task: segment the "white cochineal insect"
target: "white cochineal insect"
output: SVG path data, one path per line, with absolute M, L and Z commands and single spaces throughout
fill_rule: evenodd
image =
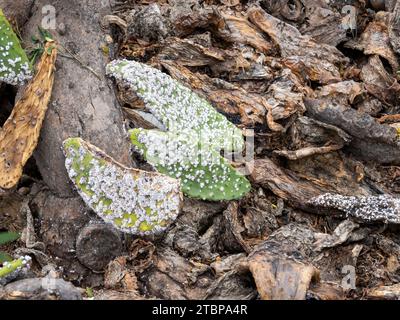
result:
M 344 212 L 348 217 L 352 217 L 364 221 L 369 222 L 382 221 L 386 223 L 400 224 L 400 199 L 386 195 L 370 196 L 345 196 L 338 194 L 326 193 L 311 199 L 308 203 L 319 208 L 334 209 Z

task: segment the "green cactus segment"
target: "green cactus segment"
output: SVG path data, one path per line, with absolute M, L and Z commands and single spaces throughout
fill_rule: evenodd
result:
M 179 181 L 161 174 L 126 168 L 116 162 L 99 149 L 79 138 L 71 138 L 64 141 L 64 151 L 66 158 L 65 163 L 69 176 L 86 204 L 96 212 L 105 222 L 110 223 L 123 232 L 140 235 L 156 234 L 163 231 L 175 220 L 179 213 L 182 197 L 180 191 Z
M 107 74 L 114 77 L 119 84 L 125 88 L 134 92 L 143 100 L 147 108 L 160 122 L 164 124 L 168 131 L 177 132 L 184 130 L 190 130 L 194 131 L 201 137 L 201 141 L 208 144 L 217 151 L 222 150 L 240 152 L 244 146 L 244 142 L 242 132 L 233 124 L 227 120 L 225 116 L 217 112 L 208 101 L 204 99 L 166 74 L 152 67 L 134 61 L 120 60 L 115 60 L 107 66 Z
M 2 10 L 0 8 L 0 81 L 13 85 L 23 84 L 32 77 L 32 72 L 30 64 L 26 54 L 22 48 L 18 39 L 11 26 L 4 15 Z
M 10 262 L 4 262 L 2 267 L 0 269 L 0 285 L 4 285 L 17 277 L 28 270 L 30 266 L 29 262 L 30 262 L 31 258 L 28 256 L 24 256 Z
M 181 180 L 182 191 L 188 196 L 205 200 L 210 200 L 214 201 L 239 199 L 249 192 L 251 187 L 247 179 L 237 171 L 217 152 L 201 142 L 194 136 L 189 133 L 180 133 L 179 135 L 169 132 L 163 132 L 155 130 L 135 129 L 129 131 L 130 137 L 133 144 L 149 163 L 153 165 L 159 172 Z

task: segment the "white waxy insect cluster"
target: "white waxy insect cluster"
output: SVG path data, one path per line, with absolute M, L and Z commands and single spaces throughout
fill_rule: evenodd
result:
M 133 234 L 142 235 L 158 234 L 165 230 L 178 216 L 182 199 L 178 180 L 156 173 L 124 168 L 112 160 L 95 147 L 78 138 L 74 138 L 64 141 L 64 149 L 66 156 L 66 167 L 70 178 L 76 186 L 79 193 L 87 205 L 93 209 L 104 221 L 112 224 L 121 231 Z
M 0 81 L 2 81 L 12 85 L 23 84 L 32 77 L 32 71 L 25 53 L 21 47 L 16 36 L 1 10 L 0 11 Z
M 125 60 L 116 60 L 107 65 L 107 71 L 108 75 L 114 77 L 119 84 L 138 95 L 144 102 L 149 111 L 170 131 L 179 133 L 183 130 L 192 130 L 200 134 L 203 143 L 206 143 L 218 150 L 224 149 L 228 151 L 242 151 L 244 144 L 243 137 L 240 129 L 230 122 L 221 114 L 214 109 L 209 102 L 178 82 L 168 75 L 154 68 L 138 62 Z
M 155 130 L 135 129 L 130 131 L 132 141 L 136 148 L 145 158 L 149 163 L 156 167 L 158 171 L 162 172 L 181 180 L 182 189 L 184 193 L 193 197 L 212 200 L 236 199 L 241 197 L 250 190 L 250 185 L 245 177 L 232 168 L 220 154 L 206 144 L 202 144 L 195 134 L 190 131 L 181 132 L 178 136 L 171 132 L 163 132 Z
M 387 195 L 369 196 L 345 196 L 338 194 L 327 193 L 311 199 L 309 203 L 318 207 L 330 209 L 336 209 L 345 213 L 347 217 L 353 217 L 367 222 L 382 221 L 389 223 L 400 224 L 400 200 Z
M 11 262 L 4 262 L 2 266 L 1 268 L 0 266 L 0 286 L 8 283 L 20 276 L 26 273 L 30 268 L 31 257 L 29 256 L 23 256 Z

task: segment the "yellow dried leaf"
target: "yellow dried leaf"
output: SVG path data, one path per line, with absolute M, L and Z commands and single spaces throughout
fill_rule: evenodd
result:
M 57 54 L 57 50 L 55 42 L 47 43 L 43 54 L 37 68 L 37 72 L 34 78 L 26 88 L 21 99 L 16 104 L 10 116 L 0 131 L 0 188 L 9 189 L 15 186 L 18 182 L 22 174 L 24 166 L 32 154 L 37 145 L 42 125 L 51 95 L 54 80 L 55 66 L 55 62 Z

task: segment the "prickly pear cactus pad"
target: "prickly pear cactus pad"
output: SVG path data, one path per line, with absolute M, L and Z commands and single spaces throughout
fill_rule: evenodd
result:
M 400 199 L 386 195 L 370 196 L 345 196 L 338 194 L 327 193 L 310 199 L 308 203 L 321 208 L 328 209 L 335 209 L 344 212 L 347 216 L 362 220 L 367 222 L 382 221 L 386 223 L 400 224 Z
M 30 264 L 31 258 L 28 256 L 24 256 L 10 262 L 4 262 L 2 266 L 1 268 L 0 266 L 0 285 L 4 285 L 13 280 L 25 272 L 30 268 Z
M 250 190 L 251 186 L 247 179 L 237 171 L 217 152 L 199 140 L 189 132 L 182 132 L 178 135 L 171 132 L 163 132 L 155 130 L 134 129 L 129 131 L 130 137 L 133 144 L 149 163 L 153 165 L 159 172 L 163 173 L 175 178 L 180 179 L 183 192 L 187 195 L 196 198 L 215 201 L 236 199 L 240 198 Z
M 2 10 L 0 8 L 0 81 L 13 85 L 23 84 L 32 77 L 32 73 L 30 64 L 26 54 L 22 48 L 18 39 L 11 26 L 4 15 Z
M 101 150 L 79 138 L 71 138 L 64 141 L 64 151 L 66 158 L 65 164 L 70 178 L 76 187 L 79 193 L 87 205 L 93 209 L 103 220 L 113 225 L 121 231 L 142 236 L 161 233 L 174 221 L 179 214 L 182 198 L 179 181 L 161 174 L 126 168 L 105 154 Z
M 125 88 L 134 92 L 142 99 L 149 110 L 169 131 L 176 132 L 180 132 L 183 130 L 191 130 L 196 131 L 204 143 L 208 143 L 209 145 L 217 150 L 225 149 L 227 151 L 242 151 L 244 144 L 242 133 L 237 127 L 226 119 L 226 117 L 216 111 L 209 102 L 201 97 L 166 74 L 154 68 L 138 62 L 125 60 L 116 60 L 107 65 L 107 74 L 115 78 L 117 82 Z

